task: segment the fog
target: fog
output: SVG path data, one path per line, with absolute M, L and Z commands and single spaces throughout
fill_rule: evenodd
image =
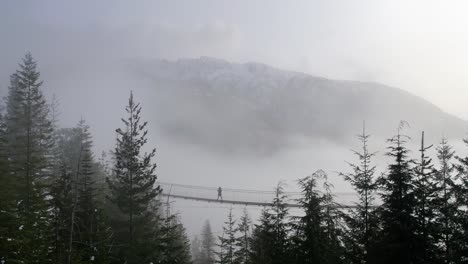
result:
M 151 122 L 159 117 L 170 119 L 178 114 L 153 106 L 158 101 L 154 92 L 156 84 L 149 78 L 139 78 L 131 72 L 130 64 L 135 61 L 159 59 L 175 60 L 208 56 L 234 62 L 259 62 L 281 69 L 302 72 L 326 78 L 377 82 L 397 87 L 428 100 L 446 112 L 468 120 L 468 108 L 464 100 L 468 94 L 467 54 L 468 36 L 465 14 L 468 6 L 464 1 L 455 1 L 443 6 L 436 1 L 391 1 L 385 3 L 373 1 L 299 1 L 293 6 L 280 1 L 138 1 L 81 1 L 73 3 L 58 1 L 4 1 L 0 5 L 0 95 L 5 96 L 9 79 L 25 52 L 30 51 L 38 61 L 45 92 L 50 99 L 54 93 L 60 102 L 60 126 L 71 127 L 82 117 L 90 123 L 95 143 L 95 152 L 108 151 L 114 146 L 115 130 L 119 125 L 130 90 L 134 90 L 136 99 L 142 102 L 144 119 L 149 120 L 150 139 L 148 144 L 157 148 L 158 175 L 161 181 L 188 184 L 269 190 L 280 180 L 285 180 L 291 190 L 296 190 L 295 181 L 320 168 L 329 172 L 337 191 L 348 191 L 349 187 L 339 179 L 336 172 L 347 168 L 345 161 L 353 161 L 351 149 L 359 148 L 358 143 L 346 145 L 292 135 L 290 139 L 296 144 L 285 144 L 266 154 L 245 149 L 236 152 L 217 150 L 196 142 L 190 142 L 167 136 L 157 122 Z M 179 211 L 190 235 L 196 234 L 208 214 L 216 232 L 220 230 L 221 223 L 227 213 L 226 205 L 214 206 L 194 202 L 174 201 L 173 208 Z M 371 145 L 378 153 L 377 165 L 385 166 L 385 141 L 380 138 Z M 360 130 L 346 131 L 352 139 Z M 165 104 L 185 106 L 179 101 L 170 101 Z M 259 208 L 249 208 L 255 219 Z M 194 123 L 208 117 L 201 115 L 193 119 Z M 422 128 L 414 128 L 414 135 Z M 239 213 L 242 207 L 236 206 Z

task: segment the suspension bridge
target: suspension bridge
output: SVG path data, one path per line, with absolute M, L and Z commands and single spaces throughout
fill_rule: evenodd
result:
M 245 189 L 238 189 L 222 188 L 222 197 L 218 197 L 218 187 L 214 187 L 191 185 L 162 182 L 158 182 L 162 189 L 161 196 L 169 198 L 191 200 L 195 201 L 213 203 L 219 203 L 235 205 L 258 206 L 263 207 L 271 205 L 275 195 L 274 191 L 251 190 Z M 336 207 L 344 209 L 350 208 L 354 208 L 357 197 L 355 193 L 349 192 L 339 192 L 337 193 L 333 193 Z M 303 195 L 299 192 L 284 192 L 287 198 L 285 206 L 292 208 L 298 208 L 302 206 L 296 202 Z

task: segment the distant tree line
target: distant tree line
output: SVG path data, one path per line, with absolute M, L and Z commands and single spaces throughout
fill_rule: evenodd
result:
M 376 168 L 373 164 L 374 153 L 368 149 L 369 136 L 364 129 L 358 137 L 363 147 L 359 150 L 354 152 L 357 158 L 356 163 L 350 163 L 350 172 L 339 174 L 352 185 L 359 199 L 352 208 L 342 208 L 334 200 L 332 185 L 328 182 L 326 173 L 320 170 L 298 181 L 303 196 L 297 200 L 303 211 L 299 216 L 290 214 L 287 207 L 287 198 L 281 184 L 276 187 L 275 196 L 270 205 L 264 208 L 258 221 L 253 226 L 245 213 L 238 223 L 230 210 L 218 243 L 211 242 L 213 235 L 205 229 L 202 233 L 202 244 L 211 245 L 209 250 L 196 248 L 200 243 L 197 238 L 192 245 L 195 249 L 194 260 L 196 264 L 216 263 L 225 264 L 372 264 L 455 264 L 468 263 L 468 157 L 457 156 L 445 138 L 435 149 L 437 161 L 432 161 L 427 152 L 434 147 L 424 142 L 424 132 L 422 132 L 418 158 L 411 159 L 407 144 L 409 137 L 402 133 L 406 123 L 401 122 L 395 135 L 388 140 L 388 150 L 386 154 L 391 160 L 386 170 L 380 175 L 376 175 Z M 468 138 L 464 143 L 468 146 Z
M 74 128 L 58 128 L 58 104 L 56 99 L 49 103 L 43 95 L 39 71 L 33 57 L 28 53 L 21 62 L 17 71 L 12 74 L 4 106 L 0 112 L 0 263 L 135 263 L 191 263 L 189 242 L 184 229 L 179 220 L 159 199 L 160 189 L 156 182 L 154 158 L 156 154 L 154 149 L 148 153 L 142 151 L 147 142 L 147 123 L 140 119 L 141 107 L 131 94 L 126 107 L 126 116 L 122 118 L 123 126 L 116 130 L 117 136 L 116 145 L 110 159 L 103 156 L 97 159 L 92 151 L 93 141 L 89 126 L 81 119 Z

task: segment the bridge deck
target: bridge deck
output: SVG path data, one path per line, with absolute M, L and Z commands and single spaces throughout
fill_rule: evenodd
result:
M 184 195 L 173 194 L 161 193 L 162 196 L 175 198 L 189 200 L 201 201 L 205 202 L 222 203 L 228 204 L 254 206 L 269 206 L 273 205 L 271 203 L 261 202 L 244 201 L 236 200 L 228 200 L 224 199 L 224 200 L 213 199 L 201 197 L 188 196 Z M 354 208 L 355 206 L 336 204 L 336 207 L 339 208 L 343 209 Z M 286 207 L 293 208 L 299 208 L 302 206 L 298 204 L 286 203 Z

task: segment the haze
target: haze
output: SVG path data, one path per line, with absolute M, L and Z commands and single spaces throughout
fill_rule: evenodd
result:
M 148 111 L 153 103 L 152 84 L 147 80 L 127 78 L 126 63 L 130 61 L 160 59 L 174 60 L 207 56 L 240 63 L 259 62 L 278 68 L 334 79 L 376 82 L 400 88 L 425 99 L 451 114 L 463 119 L 468 120 L 468 106 L 464 100 L 468 95 L 468 26 L 468 3 L 464 1 L 334 1 L 295 1 L 293 5 L 278 1 L 105 1 L 4 1 L 0 3 L 0 94 L 5 95 L 10 75 L 25 52 L 30 51 L 38 61 L 46 93 L 50 99 L 55 93 L 61 102 L 61 126 L 72 126 L 82 117 L 86 118 L 92 127 L 97 152 L 113 148 L 114 138 L 110 137 L 117 126 L 130 90 L 134 90 L 144 109 L 144 118 L 149 119 L 154 115 L 168 115 L 169 113 Z M 316 147 L 286 148 L 271 156 L 221 154 L 200 146 L 168 141 L 158 133 L 159 128 L 150 123 L 152 131 L 150 143 L 158 147 L 158 173 L 163 181 L 268 189 L 282 178 L 292 186 L 297 178 L 307 175 L 319 167 L 331 171 L 343 168 L 352 156 L 348 149 L 355 147 L 330 145 Z M 190 204 L 179 208 L 191 234 L 198 230 L 206 214 L 201 208 Z M 225 209 L 213 213 L 213 219 L 224 217 Z M 323 152 L 333 153 L 337 159 L 327 161 Z M 383 146 L 385 142 L 377 142 L 375 148 Z M 219 230 L 220 220 L 213 229 Z M 350 131 L 350 137 L 360 131 Z M 336 188 L 346 189 L 344 185 Z

